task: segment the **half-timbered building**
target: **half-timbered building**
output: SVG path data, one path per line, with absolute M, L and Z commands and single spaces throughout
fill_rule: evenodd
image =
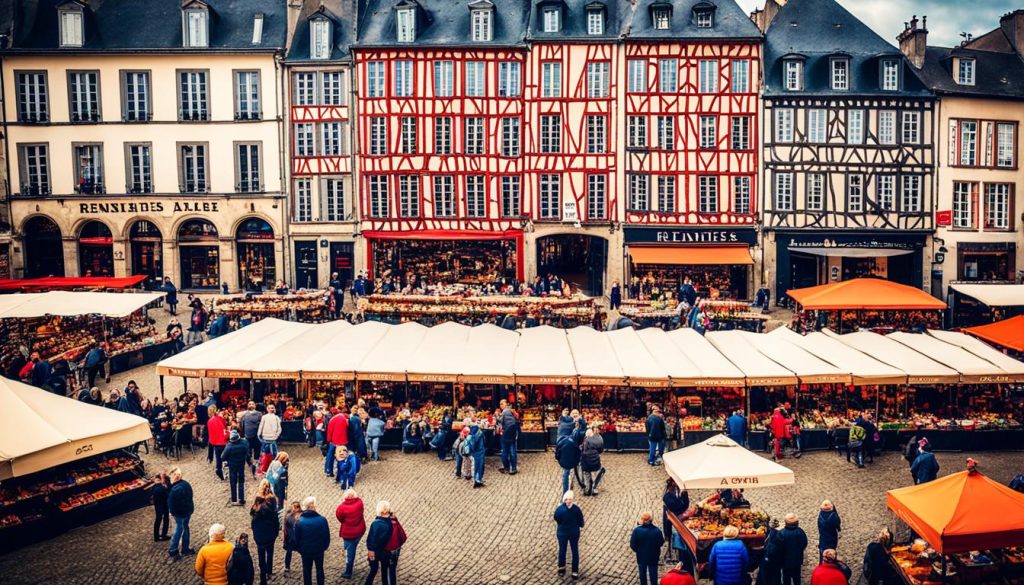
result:
M 769 271 L 774 273 L 775 299 L 783 298 L 787 289 L 864 276 L 875 276 L 922 287 L 925 264 L 931 262 L 930 239 L 933 229 L 934 131 L 934 97 L 902 54 L 833 0 L 789 0 L 766 21 L 763 144 L 763 218 Z

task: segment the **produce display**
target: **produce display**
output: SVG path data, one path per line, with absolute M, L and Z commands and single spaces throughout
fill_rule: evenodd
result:
M 290 318 L 300 322 L 313 323 L 324 322 L 330 320 L 326 308 L 325 291 L 316 290 L 312 291 L 302 291 L 292 294 L 282 295 L 272 294 L 250 295 L 236 295 L 215 299 L 215 311 L 233 316 L 250 316 L 254 321 L 269 317 Z
M 413 321 L 428 324 L 452 321 L 470 325 L 486 322 L 494 322 L 509 315 L 521 321 L 531 316 L 541 322 L 549 321 L 552 325 L 569 327 L 591 324 L 596 307 L 604 321 L 604 313 L 593 298 L 578 296 L 570 298 L 515 296 L 472 296 L 452 295 L 448 296 L 400 295 L 373 295 L 359 299 L 356 309 L 370 319 L 400 322 Z
M 6 361 L 23 348 L 31 352 L 39 352 L 42 358 L 52 362 L 62 359 L 73 361 L 82 359 L 87 350 L 100 341 L 108 344 L 108 355 L 112 357 L 161 342 L 154 327 L 148 321 L 143 312 L 139 311 L 128 317 L 117 319 L 108 319 L 87 315 L 67 317 L 16 319 L 3 319 L 3 343 L 0 347 L 0 361 Z
M 684 521 L 684 525 L 691 531 L 698 540 L 715 540 L 721 538 L 725 527 L 731 525 L 739 529 L 741 538 L 765 537 L 770 517 L 764 512 L 752 509 L 728 509 L 717 503 L 718 495 L 715 494 L 696 505 L 696 513 Z
M 826 327 L 837 332 L 855 331 L 859 329 L 867 329 L 882 334 L 898 331 L 909 331 L 929 329 L 942 329 L 942 311 L 908 310 L 898 310 L 876 311 L 871 310 L 823 311 L 800 310 L 794 313 L 791 328 L 801 333 L 818 330 Z

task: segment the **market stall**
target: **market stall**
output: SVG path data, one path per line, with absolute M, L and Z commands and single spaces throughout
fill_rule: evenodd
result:
M 703 326 L 709 331 L 721 331 L 738 330 L 752 332 L 761 332 L 765 322 L 769 319 L 768 315 L 753 311 L 749 303 L 736 301 L 703 299 L 698 302 L 698 308 L 703 317 L 704 322 Z
M 966 327 L 987 324 L 1017 316 L 1024 315 L 1024 284 L 977 284 L 955 283 L 950 285 L 951 324 L 958 327 Z
M 1009 374 L 1009 379 L 992 380 L 996 382 L 1021 381 L 1020 377 L 1024 372 L 1024 362 L 1014 358 L 981 341 L 974 336 L 959 332 L 936 330 L 929 330 L 928 334 L 950 344 L 958 346 L 983 359 L 997 366 Z M 1016 330 L 1016 334 L 1024 338 L 1024 318 L 1020 318 L 1017 322 L 1016 326 L 1021 328 Z
M 580 295 L 568 298 L 556 297 L 509 296 L 471 296 L 455 295 L 441 296 L 392 294 L 388 295 L 373 295 L 359 299 L 356 309 L 368 319 L 393 324 L 412 322 L 428 325 L 454 321 L 468 325 L 475 325 L 485 323 L 500 324 L 509 316 L 515 327 L 527 326 L 528 319 L 537 324 L 568 328 L 592 323 L 596 311 L 603 324 L 605 318 L 604 309 L 592 298 Z
M 1020 315 L 989 324 L 971 327 L 963 329 L 964 332 L 1008 349 L 1019 355 L 1024 355 L 1024 315 Z
M 228 315 L 230 319 L 255 321 L 269 317 L 306 323 L 320 323 L 330 321 L 333 317 L 328 310 L 325 299 L 326 292 L 317 290 L 301 290 L 294 293 L 282 295 L 274 293 L 238 295 L 216 298 L 214 302 L 214 313 Z
M 915 329 L 938 328 L 942 323 L 942 313 L 947 308 L 944 302 L 919 289 L 890 281 L 873 278 L 857 278 L 836 283 L 790 290 L 786 293 L 798 304 L 794 312 L 793 327 L 796 331 L 801 332 L 830 328 L 841 333 L 862 328 L 884 332 Z
M 84 289 L 111 289 L 120 290 L 132 288 L 137 286 L 148 278 L 145 274 L 125 277 L 48 277 L 29 279 L 0 279 L 0 294 L 20 292 L 65 291 Z

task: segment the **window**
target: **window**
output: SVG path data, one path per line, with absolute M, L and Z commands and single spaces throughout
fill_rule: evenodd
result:
M 308 222 L 312 221 L 312 180 L 308 178 L 295 179 L 295 222 Z
M 402 43 L 410 43 L 415 41 L 416 31 L 416 14 L 415 9 L 411 8 L 397 10 L 397 42 Z
M 236 144 L 236 192 L 258 192 L 262 191 L 260 168 L 259 144 Z
M 385 65 L 383 61 L 372 61 L 367 63 L 367 98 L 383 98 L 385 95 Z
M 900 61 L 893 59 L 886 59 L 882 61 L 882 89 L 886 91 L 898 91 L 900 87 Z
M 1007 230 L 1010 229 L 1010 185 L 1005 183 L 985 184 L 985 229 Z
M 472 10 L 472 40 L 475 42 L 491 42 L 493 37 L 492 16 L 492 10 Z
M 700 213 L 718 213 L 718 178 L 714 176 L 700 176 L 698 179 L 698 201 Z
M 743 177 L 734 177 L 733 188 L 734 207 L 733 211 L 738 214 L 751 214 L 751 177 L 741 176 Z
M 368 180 L 369 190 L 370 216 L 380 218 L 389 216 L 389 200 L 388 177 L 383 175 L 369 175 Z
M 849 175 L 847 179 L 846 211 L 850 213 L 862 213 L 864 209 L 864 196 L 863 175 Z
M 717 118 L 714 116 L 699 116 L 700 149 L 713 149 L 717 147 Z
M 831 88 L 835 91 L 845 91 L 849 89 L 849 60 L 845 58 L 835 58 L 831 60 Z
M 293 80 L 293 97 L 295 106 L 309 106 L 316 105 L 316 100 L 315 73 L 295 73 Z
M 322 184 L 321 191 L 325 196 L 325 203 L 326 207 L 325 214 L 326 220 L 332 222 L 345 221 L 349 219 L 349 215 L 347 211 L 348 206 L 344 188 L 345 184 L 342 179 L 334 178 L 324 178 Z
M 179 190 L 183 193 L 199 193 L 208 191 L 207 174 L 207 149 L 206 144 L 180 144 L 180 160 L 179 165 L 180 183 Z
M 451 97 L 453 94 L 453 61 L 434 61 L 434 87 L 433 94 L 437 97 Z
M 384 117 L 370 117 L 370 155 L 386 155 L 388 151 L 387 126 L 387 119 Z
M 485 144 L 484 118 L 480 117 L 469 117 L 465 119 L 465 136 L 464 153 L 468 155 L 479 155 L 484 154 Z
M 715 60 L 701 60 L 698 67 L 699 71 L 699 93 L 717 93 L 719 88 L 718 85 L 718 62 Z
M 191 48 L 204 48 L 208 46 L 208 11 L 204 9 L 192 9 L 184 11 L 183 16 L 184 21 L 183 26 L 184 30 L 183 35 L 184 46 Z
M 498 93 L 499 97 L 518 97 L 521 92 L 521 63 L 514 61 L 500 62 L 498 68 L 499 76 Z
M 180 94 L 179 98 L 180 104 L 180 120 L 204 121 L 209 119 L 207 87 L 207 71 L 180 71 L 179 76 Z
M 560 183 L 561 175 L 555 174 L 542 174 L 539 179 L 540 213 L 541 219 L 557 219 L 561 217 Z
M 253 26 L 253 33 L 251 41 L 251 44 L 258 45 L 262 44 L 263 32 L 263 22 L 264 16 L 261 12 L 254 15 Z
M 808 142 L 816 144 L 823 144 L 827 142 L 826 114 L 826 110 L 822 109 L 811 109 L 808 113 Z
M 543 32 L 548 33 L 560 32 L 560 10 L 556 7 L 545 7 L 542 13 L 543 27 Z
M 71 122 L 93 122 L 100 121 L 99 86 L 99 73 L 95 71 L 70 71 L 68 76 Z
M 20 189 L 20 194 L 26 196 L 38 196 L 50 194 L 50 179 L 48 155 L 48 144 L 27 144 L 19 145 Z
M 628 91 L 631 93 L 641 93 L 648 91 L 647 80 L 647 60 L 628 60 Z
M 466 214 L 468 217 L 481 218 L 486 216 L 486 205 L 487 201 L 486 196 L 485 177 L 480 175 L 473 175 L 465 177 L 466 185 Z
M 659 91 L 662 93 L 676 93 L 678 90 L 678 60 L 673 58 L 671 59 L 659 59 L 658 63 L 659 83 Z
M 921 188 L 921 176 L 917 175 L 904 175 L 902 178 L 901 201 L 900 211 L 904 213 L 920 213 L 922 209 Z
M 915 111 L 906 111 L 902 113 L 902 142 L 905 144 L 916 144 L 920 142 L 920 113 Z
M 587 153 L 592 154 L 604 154 L 607 150 L 607 117 L 604 115 L 588 115 L 586 119 L 587 127 Z
M 321 152 L 321 156 L 340 156 L 345 153 L 343 123 L 339 121 L 325 122 L 320 124 Z
M 877 175 L 876 200 L 879 211 L 889 211 L 893 210 L 894 204 L 895 178 L 893 175 Z
M 60 35 L 60 47 L 83 47 L 83 12 L 80 10 L 61 10 L 59 13 Z
M 975 84 L 975 60 L 966 58 L 958 58 L 957 84 L 963 85 L 974 86 Z
M 960 134 L 960 166 L 973 166 L 977 164 L 977 122 L 965 120 L 961 121 Z
M 658 30 L 667 30 L 670 28 L 671 18 L 671 9 L 668 7 L 656 7 L 653 11 L 653 18 L 654 28 Z
M 415 154 L 417 151 L 417 118 L 410 116 L 402 116 L 400 122 L 401 131 L 400 138 L 400 146 L 402 154 Z
M 847 144 L 862 144 L 864 140 L 864 110 L 849 110 L 847 113 Z
M 896 143 L 895 136 L 896 112 L 889 110 L 878 111 L 879 122 L 878 120 L 878 143 L 884 145 L 892 145 Z
M 811 173 L 807 175 L 806 196 L 806 206 L 809 211 L 822 211 L 824 208 L 824 175 L 819 173 Z
M 731 118 L 731 146 L 732 150 L 750 150 L 750 122 L 751 120 L 749 116 L 735 116 Z
M 413 94 L 413 86 L 414 82 L 412 61 L 404 60 L 394 62 L 394 95 L 397 97 L 411 97 Z
M 803 88 L 802 69 L 803 62 L 796 60 L 786 60 L 784 63 L 784 86 L 787 91 L 799 91 Z
M 438 117 L 434 119 L 434 154 L 443 155 L 450 155 L 452 152 L 452 117 Z
M 645 174 L 633 173 L 629 175 L 629 210 L 636 211 L 650 211 L 649 181 L 649 175 Z
M 676 209 L 676 177 L 662 175 L 657 177 L 657 181 L 658 211 L 662 213 L 675 213 Z
M 592 10 L 587 11 L 587 27 L 588 35 L 604 35 L 604 12 L 601 10 Z
M 961 182 L 953 182 L 953 189 L 952 227 L 955 229 L 975 229 L 974 213 L 977 190 L 977 183 Z
M 122 75 L 122 82 L 123 90 L 122 95 L 123 119 L 128 122 L 137 121 L 147 121 L 151 119 L 150 110 L 150 92 L 149 71 L 125 71 Z
M 252 120 L 261 119 L 261 110 L 259 97 L 260 79 L 258 71 L 240 71 L 235 73 L 235 118 L 242 120 L 248 119 Z
M 658 133 L 657 138 L 658 144 L 658 148 L 662 150 L 675 150 L 675 133 L 674 122 L 675 120 L 673 116 L 658 116 L 657 121 Z
M 605 219 L 606 215 L 606 204 L 607 196 L 606 192 L 607 182 L 607 175 L 603 174 L 587 174 L 587 220 L 598 220 Z
M 315 156 L 314 123 L 298 123 L 294 125 L 295 131 L 295 155 L 301 157 L 310 157 Z
M 47 72 L 17 72 L 17 96 L 18 122 L 49 122 L 48 107 Z
M 730 69 L 731 79 L 731 93 L 748 93 L 750 89 L 749 77 L 750 73 L 750 60 L 732 60 Z
M 778 109 L 775 113 L 775 128 L 776 142 L 785 143 L 793 142 L 794 138 L 793 115 L 793 109 Z
M 561 96 L 561 62 L 544 62 L 542 65 L 542 86 L 541 97 L 549 98 Z
M 485 62 L 466 62 L 466 95 L 472 97 L 481 97 L 485 95 Z
M 342 73 L 339 71 L 330 71 L 321 73 L 321 101 L 322 105 L 344 105 L 343 80 Z
M 103 165 L 103 148 L 101 144 L 75 144 L 73 148 L 75 171 L 75 192 L 86 194 L 96 194 L 105 192 Z
M 151 148 L 150 144 L 126 144 L 126 188 L 128 193 L 153 193 Z
M 520 178 L 517 176 L 503 176 L 501 179 L 501 213 L 503 217 L 520 217 L 520 212 L 521 199 L 520 192 Z
M 419 217 L 421 213 L 420 206 L 420 177 L 417 175 L 402 175 L 398 177 L 399 193 L 399 213 L 401 217 Z
M 774 175 L 774 198 L 776 211 L 793 211 L 793 177 L 792 173 L 778 173 Z
M 1001 168 L 1013 168 L 1015 164 L 1016 125 L 1009 123 L 997 123 L 997 157 L 996 155 L 997 166 Z
M 629 116 L 627 121 L 628 129 L 628 148 L 647 148 L 647 118 L 643 116 Z
M 587 64 L 587 90 L 589 98 L 604 98 L 608 96 L 609 92 L 609 63 L 605 61 L 600 62 L 591 62 Z
M 706 10 L 695 10 L 695 24 L 697 28 L 713 28 L 713 11 L 705 9 Z
M 333 43 L 331 29 L 331 22 L 325 18 L 317 18 L 310 21 L 310 58 L 314 60 L 325 60 L 331 58 L 332 47 Z
M 540 115 L 541 137 L 540 151 L 543 153 L 556 153 L 561 151 L 561 119 L 560 115 Z
M 510 157 L 517 157 L 520 155 L 521 133 L 521 123 L 519 118 L 513 117 L 502 118 L 501 126 L 502 130 L 501 143 L 501 156 Z

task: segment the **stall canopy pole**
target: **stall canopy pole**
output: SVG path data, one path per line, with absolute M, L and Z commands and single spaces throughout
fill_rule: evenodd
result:
M 743 386 L 742 390 L 745 396 L 746 411 L 746 415 L 749 420 L 751 413 L 751 396 L 749 388 Z
M 165 395 L 164 384 L 165 384 L 164 375 L 160 375 L 159 378 L 160 389 L 161 399 L 165 399 Z
M 183 377 L 183 384 L 184 392 L 187 393 L 188 391 L 188 381 L 187 383 L 188 378 L 187 377 Z

